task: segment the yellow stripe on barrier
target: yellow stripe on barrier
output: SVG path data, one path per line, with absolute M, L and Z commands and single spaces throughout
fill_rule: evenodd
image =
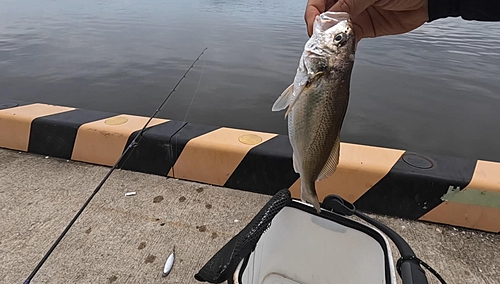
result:
M 450 202 L 444 202 L 420 218 L 418 219 L 421 221 L 426 221 L 440 223 L 457 226 L 477 229 L 492 232 L 500 232 L 500 222 L 499 218 L 500 214 L 500 209 L 460 203 Z
M 354 202 L 372 187 L 387 174 L 398 160 L 406 151 L 400 150 L 361 145 L 346 143 L 342 142 L 340 148 L 340 158 L 338 167 L 335 173 L 329 177 L 316 183 L 316 189 L 320 203 L 328 194 L 336 194 L 341 196 L 349 202 Z M 300 178 L 291 186 L 290 190 L 294 198 L 300 198 Z
M 113 166 L 122 154 L 129 138 L 132 133 L 143 128 L 149 118 L 123 114 L 116 116 L 82 125 L 78 130 L 72 154 L 72 160 L 87 162 L 96 164 Z M 168 121 L 168 120 L 155 118 L 149 123 L 148 128 Z
M 74 108 L 35 103 L 7 109 L 0 110 L 0 147 L 23 151 L 27 151 L 28 149 L 31 126 L 32 121 L 37 118 L 74 110 Z
M 466 188 L 480 188 L 486 190 L 498 192 L 500 193 L 500 163 L 479 160 L 476 165 L 473 176 L 470 183 Z
M 192 139 L 188 142 L 168 175 L 181 179 L 193 180 L 199 182 L 223 186 L 228 179 L 249 151 L 254 147 L 278 135 L 266 133 L 226 128 L 220 128 Z
M 447 194 L 442 197 L 444 202 L 420 218 L 418 220 L 443 223 L 458 226 L 478 229 L 487 231 L 500 232 L 500 164 L 481 160 L 477 162 L 475 170 L 470 183 L 462 190 L 458 189 L 454 190 L 452 185 Z

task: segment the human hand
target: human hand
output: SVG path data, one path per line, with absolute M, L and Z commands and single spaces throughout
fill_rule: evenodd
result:
M 405 33 L 415 29 L 424 24 L 429 19 L 428 12 L 428 0 L 308 0 L 304 16 L 307 26 L 307 30 L 310 37 L 312 34 L 314 20 L 316 16 L 326 11 L 343 12 L 350 13 L 356 36 L 356 42 L 358 42 L 363 38 L 369 38 L 387 35 L 393 35 Z

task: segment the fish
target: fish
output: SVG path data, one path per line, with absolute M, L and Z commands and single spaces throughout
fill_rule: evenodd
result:
M 350 94 L 351 75 L 355 57 L 356 43 L 353 25 L 349 14 L 344 12 L 332 12 L 328 11 L 316 16 L 311 37 L 306 41 L 299 62 L 293 82 L 281 93 L 272 106 L 272 111 L 281 111 L 287 108 L 285 115 L 287 122 L 289 139 L 293 152 L 292 160 L 294 171 L 300 175 L 300 197 L 303 202 L 311 204 L 319 214 L 321 211 L 315 183 L 330 176 L 336 171 L 340 158 L 340 134 L 348 106 Z

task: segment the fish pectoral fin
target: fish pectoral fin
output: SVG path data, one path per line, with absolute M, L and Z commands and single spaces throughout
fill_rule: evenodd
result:
M 309 86 L 312 82 L 314 80 L 323 75 L 324 74 L 323 70 L 312 74 L 309 74 L 302 72 L 297 73 L 294 79 L 294 83 L 290 84 L 282 93 L 275 102 L 272 107 L 272 111 L 280 111 L 288 107 L 288 108 L 285 114 L 285 119 L 293 108 L 299 97 L 303 91 L 305 87 Z M 295 91 L 295 96 L 293 95 Z
M 328 159 L 325 164 L 316 181 L 319 181 L 333 174 L 336 170 L 339 162 L 340 156 L 340 138 L 339 134 L 335 140 L 335 141 Z
M 291 97 L 293 93 L 294 88 L 293 84 L 290 84 L 282 93 L 275 102 L 272 107 L 272 111 L 280 111 L 286 108 L 290 103 Z
M 285 109 L 287 106 L 288 108 L 285 114 L 285 118 L 286 118 L 293 108 L 294 105 L 303 89 L 303 87 L 300 87 L 297 89 L 294 88 L 294 84 L 293 83 L 287 87 L 278 98 L 273 105 L 272 110 L 273 111 L 279 111 Z M 297 93 L 293 96 L 296 89 Z
M 296 93 L 294 97 L 291 97 L 291 101 L 285 114 L 285 118 L 287 117 L 292 110 L 294 106 L 298 100 L 300 95 L 302 94 L 305 87 L 305 85 L 303 85 L 296 89 Z M 306 83 L 307 85 L 307 82 Z

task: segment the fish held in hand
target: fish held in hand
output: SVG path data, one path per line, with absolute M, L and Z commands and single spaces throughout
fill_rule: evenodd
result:
M 355 53 L 355 35 L 349 14 L 342 12 L 326 12 L 316 17 L 312 36 L 306 43 L 299 62 L 294 81 L 278 98 L 272 107 L 272 111 L 280 111 L 288 107 L 284 117 L 288 119 L 288 133 L 293 152 L 293 165 L 295 172 L 300 175 L 301 183 L 301 200 L 314 206 L 317 212 L 320 213 L 320 206 L 315 186 L 315 182 L 323 179 L 331 175 L 336 171 L 340 157 L 340 133 L 348 105 L 350 90 L 350 83 Z

